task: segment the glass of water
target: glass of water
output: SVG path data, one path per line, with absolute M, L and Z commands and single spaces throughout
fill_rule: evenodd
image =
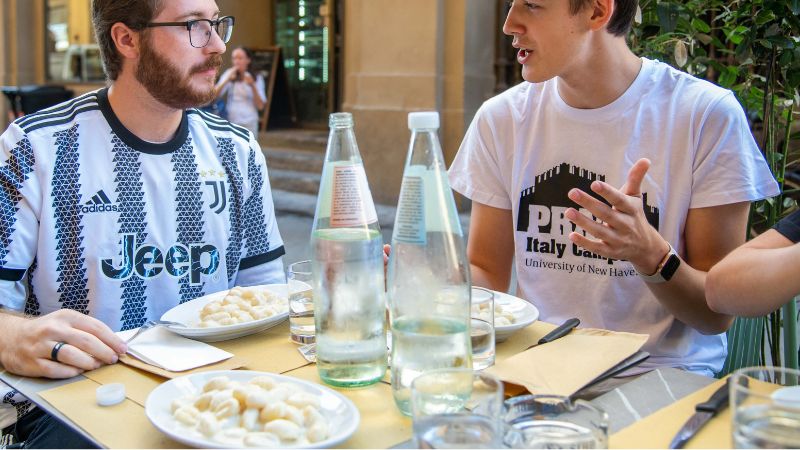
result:
M 776 367 L 750 367 L 737 370 L 732 376 L 730 386 L 730 406 L 733 413 L 732 432 L 734 448 L 800 448 L 800 371 L 788 368 Z
M 314 306 L 313 298 L 312 283 L 312 269 L 311 261 L 307 260 L 291 264 L 288 269 L 289 312 L 290 332 L 290 339 L 294 342 L 300 344 L 309 344 L 315 342 Z
M 608 415 L 602 410 L 582 400 L 572 401 L 569 397 L 550 395 L 525 395 L 511 398 L 505 401 L 505 422 L 510 428 L 506 440 L 512 448 L 526 448 L 577 449 L 608 448 Z
M 411 388 L 414 445 L 418 448 L 503 448 L 504 426 L 501 413 L 503 408 L 503 386 L 501 381 L 492 375 L 467 369 L 448 368 L 425 372 L 414 379 Z
M 473 362 L 473 368 L 476 370 L 482 370 L 494 364 L 495 360 L 495 339 L 494 316 L 494 292 L 490 290 L 479 287 L 472 287 L 471 294 L 471 338 Z

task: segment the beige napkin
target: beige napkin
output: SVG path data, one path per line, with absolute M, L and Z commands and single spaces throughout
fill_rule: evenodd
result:
M 568 335 L 549 343 L 540 345 L 499 362 L 486 370 L 506 382 L 523 386 L 530 392 L 535 394 L 572 395 L 609 369 L 635 353 L 643 346 L 648 339 L 648 335 L 618 332 L 596 329 L 576 329 Z
M 41 392 L 41 397 L 107 448 L 147 449 L 154 448 L 185 448 L 185 446 L 170 439 L 155 428 L 145 415 L 143 406 L 129 399 L 112 406 L 98 406 L 95 400 L 95 391 L 101 385 L 92 380 L 86 379 Z
M 705 401 L 720 387 L 726 383 L 724 379 L 717 381 L 638 421 L 611 436 L 609 443 L 609 448 L 667 448 L 673 438 L 683 425 L 695 412 L 695 405 Z M 732 448 L 731 433 L 731 411 L 726 408 L 705 424 L 691 440 L 686 444 L 685 448 Z
M 169 331 L 162 327 L 156 327 L 141 334 L 128 345 L 129 354 L 146 363 L 173 372 L 181 372 L 232 358 L 233 354 L 201 342 L 185 338 Z M 137 331 L 135 330 L 128 330 L 116 333 L 125 341 Z
M 665 407 L 610 436 L 609 448 L 666 448 L 684 424 L 695 412 L 695 405 L 707 401 L 716 390 L 727 382 L 727 376 Z M 732 435 L 732 424 L 733 414 L 730 408 L 726 408 L 718 413 L 701 428 L 694 437 L 687 442 L 684 448 L 710 449 L 719 448 L 733 448 Z M 768 396 L 780 386 L 751 379 L 749 389 Z

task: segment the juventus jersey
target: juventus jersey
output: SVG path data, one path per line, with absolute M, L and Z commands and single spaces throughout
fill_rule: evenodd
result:
M 96 317 L 115 330 L 136 328 L 178 304 L 232 286 L 283 282 L 282 256 L 285 250 L 276 223 L 264 157 L 251 133 L 217 117 L 194 109 L 185 112 L 175 138 L 161 145 L 143 141 L 124 128 L 109 105 L 107 89 L 103 89 L 15 121 L 0 138 L 0 241 L 0 306 L 34 315 L 46 314 L 65 307 Z

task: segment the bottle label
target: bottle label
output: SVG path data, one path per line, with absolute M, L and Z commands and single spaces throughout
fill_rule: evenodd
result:
M 333 189 L 330 225 L 336 228 L 368 225 L 377 222 L 377 214 L 372 200 L 363 165 L 334 165 L 332 185 Z
M 424 183 L 423 178 L 415 176 L 405 176 L 402 183 L 396 222 L 395 224 L 394 239 L 398 242 L 425 245 L 426 241 L 425 213 L 424 204 Z

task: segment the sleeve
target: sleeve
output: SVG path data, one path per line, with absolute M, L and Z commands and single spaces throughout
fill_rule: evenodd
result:
M 742 107 L 731 92 L 728 92 L 715 103 L 711 104 L 700 123 L 693 169 L 692 194 L 690 208 L 700 208 L 761 199 L 777 195 L 779 188 L 752 135 Z
M 259 74 L 256 78 L 256 85 L 257 91 L 263 103 L 267 101 L 265 90 L 265 80 L 263 76 Z
M 0 307 L 17 311 L 23 311 L 26 297 L 26 287 L 25 274 L 35 259 L 38 239 L 39 222 L 38 218 L 40 205 L 41 192 L 34 168 L 36 162 L 29 137 L 16 125 L 12 124 L 0 138 L 0 199 L 0 208 L 3 212 L 0 216 Z
M 788 239 L 794 243 L 800 242 L 800 210 L 799 210 L 784 218 L 777 223 L 773 228 Z
M 456 191 L 476 202 L 501 209 L 511 209 L 512 205 L 508 186 L 504 182 L 498 155 L 496 150 L 497 146 L 491 137 L 503 135 L 511 136 L 511 133 L 496 133 L 493 124 L 489 119 L 490 114 L 486 103 L 478 111 L 469 128 L 462 142 L 458 152 L 448 171 L 448 176 L 451 187 Z M 513 148 L 512 144 L 507 147 Z
M 249 188 L 246 194 L 243 209 L 243 239 L 244 247 L 236 281 L 236 285 L 248 285 L 278 283 L 285 283 L 285 278 L 281 258 L 285 253 L 284 245 L 278 228 L 265 159 L 255 138 L 251 137 L 249 155 L 247 163 L 247 180 L 246 184 Z

